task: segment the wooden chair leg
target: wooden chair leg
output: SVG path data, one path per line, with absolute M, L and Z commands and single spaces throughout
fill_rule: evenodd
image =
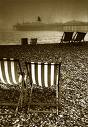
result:
M 57 117 L 59 113 L 59 109 L 58 105 L 59 99 L 58 98 L 56 99 L 57 103 L 56 101 L 57 107 L 56 111 L 57 109 L 56 113 L 57 111 Z
M 26 89 L 24 90 L 23 103 L 23 108 L 25 113 L 27 113 L 28 109 L 29 98 L 29 94 L 28 89 Z
M 32 96 L 33 87 L 32 85 L 30 92 L 30 96 L 28 106 L 28 114 L 30 111 L 30 107 Z
M 56 86 L 56 103 L 57 113 L 57 117 L 59 113 L 59 80 Z M 59 78 L 59 77 L 58 76 L 58 78 Z
M 15 111 L 15 117 L 17 114 L 20 106 L 21 109 L 23 105 L 23 88 L 21 88 L 20 94 L 18 102 L 17 107 Z
M 20 100 L 20 96 L 18 101 L 18 103 L 15 111 L 15 117 L 17 115 L 18 112 L 18 109 L 20 104 L 20 101 L 22 101 Z M 21 95 L 20 95 L 21 96 Z

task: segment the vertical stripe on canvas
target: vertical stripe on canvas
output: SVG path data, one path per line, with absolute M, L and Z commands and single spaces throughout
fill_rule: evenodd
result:
M 5 74 L 3 74 L 4 68 L 4 62 L 3 61 L 0 61 L 0 79 L 2 83 L 6 84 L 7 83 L 5 79 Z M 2 62 L 3 62 L 3 66 L 2 67 Z
M 35 75 L 36 85 L 40 85 L 38 83 L 38 63 L 33 64 L 35 65 Z
M 41 75 L 41 63 L 38 63 L 38 82 L 39 86 L 42 86 L 42 82 Z
M 33 61 L 31 64 L 31 70 L 32 80 L 33 84 L 36 84 L 35 75 L 35 65 Z
M 48 87 L 48 66 L 46 62 L 44 65 L 44 77 L 45 87 Z
M 57 65 L 54 65 L 54 86 L 56 84 L 57 80 Z
M 12 75 L 14 72 L 11 72 L 11 61 L 7 61 L 8 70 L 8 74 L 11 86 L 12 84 L 16 84 L 13 82 Z
M 17 63 L 15 62 L 14 64 L 14 61 L 11 61 L 11 71 L 12 77 L 14 84 L 17 84 L 18 82 L 18 74 L 16 73 L 17 71 Z
M 55 64 L 51 63 L 51 86 L 55 85 L 54 84 L 54 65 Z
M 42 87 L 46 86 L 45 85 L 44 80 L 44 63 L 41 63 L 41 77 Z
M 48 66 L 48 71 L 47 69 L 48 73 L 48 87 L 52 86 L 51 85 L 51 64 L 46 65 Z

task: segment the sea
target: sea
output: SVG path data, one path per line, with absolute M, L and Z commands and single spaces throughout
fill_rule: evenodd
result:
M 21 38 L 28 38 L 28 44 L 30 44 L 31 37 L 32 38 L 37 38 L 37 43 L 40 44 L 45 44 L 60 43 L 61 41 L 61 37 L 62 39 L 63 32 L 57 31 L 18 31 L 14 30 L 16 31 L 12 30 L 2 30 L 4 31 L 0 31 L 0 45 L 20 45 L 21 43 Z M 88 41 L 88 35 L 87 33 L 84 40 L 87 41 Z

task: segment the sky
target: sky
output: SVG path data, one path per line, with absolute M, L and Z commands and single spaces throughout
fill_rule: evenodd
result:
M 0 28 L 2 29 L 7 28 L 11 28 L 12 26 L 13 25 L 17 23 L 17 22 L 21 23 L 25 22 L 29 22 L 36 21 L 38 15 L 39 16 L 42 18 L 42 22 L 50 23 L 53 22 L 65 22 L 71 20 L 78 20 L 87 22 L 88 20 L 88 0 L 0 0 Z

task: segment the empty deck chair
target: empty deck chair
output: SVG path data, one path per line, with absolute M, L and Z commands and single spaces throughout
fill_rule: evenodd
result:
M 73 32 L 64 32 L 61 40 L 61 43 L 66 42 L 71 42 L 72 40 Z
M 78 32 L 74 35 L 73 40 L 73 42 L 80 42 L 84 41 L 84 38 L 86 34 L 85 32 Z
M 21 90 L 21 93 L 22 93 L 22 88 L 23 90 L 24 84 L 24 73 L 22 71 L 21 66 L 19 60 L 13 59 L 14 58 L 6 59 L 8 58 L 4 58 L 0 59 L 0 83 L 3 87 L 4 89 L 4 87 L 10 89 L 11 86 L 18 86 L 18 89 Z M 22 96 L 21 95 L 23 94 L 21 94 L 20 93 L 20 97 L 18 103 L 17 105 L 16 103 L 16 112 L 15 112 L 16 114 L 18 110 L 18 106 L 21 105 L 22 105 Z M 4 104 L 0 103 L 0 105 L 5 105 L 3 104 L 8 105 L 10 106 L 10 103 L 5 104 L 4 102 Z M 11 103 L 12 105 L 12 102 Z
M 59 102 L 59 90 L 60 74 L 61 62 L 57 64 L 58 63 L 38 63 L 30 62 L 26 62 L 27 74 L 29 78 L 31 89 L 30 95 L 29 108 L 29 113 L 31 110 L 30 111 L 30 106 L 32 103 L 32 94 L 34 86 L 41 87 L 44 91 L 44 88 L 50 88 L 50 90 L 53 86 L 55 88 L 56 92 L 56 97 L 55 101 L 56 99 L 56 105 L 54 102 L 54 106 L 55 106 L 57 110 L 56 111 L 56 112 L 58 116 Z M 47 105 L 48 106 L 53 106 L 53 104 L 49 104 L 49 105 L 44 103 L 44 107 L 45 106 Z M 37 104 L 41 106 L 42 104 L 43 106 L 43 103 L 38 103 L 34 105 L 38 105 Z M 36 111 L 39 112 L 47 112 L 45 113 L 49 112 L 48 113 L 51 111 Z

